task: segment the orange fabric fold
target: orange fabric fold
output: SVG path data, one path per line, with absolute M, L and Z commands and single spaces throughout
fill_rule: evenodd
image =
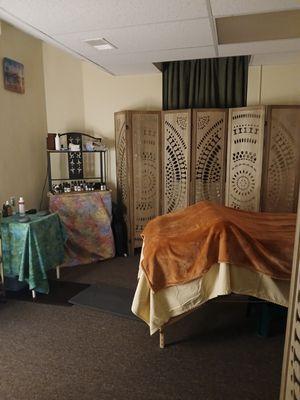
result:
M 191 281 L 202 276 L 214 264 L 218 262 L 225 262 L 249 268 L 277 279 L 290 280 L 292 264 L 294 239 L 296 222 L 296 214 L 290 213 L 263 213 L 242 211 L 204 201 L 177 212 L 155 218 L 147 224 L 142 235 L 144 243 L 142 267 L 151 287 L 155 291 L 170 286 Z

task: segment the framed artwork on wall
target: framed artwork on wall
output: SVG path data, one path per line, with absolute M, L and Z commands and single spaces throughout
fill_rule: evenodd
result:
M 3 67 L 4 87 L 5 89 L 18 93 L 24 94 L 25 92 L 24 77 L 24 66 L 23 64 L 11 59 L 7 58 L 3 58 Z

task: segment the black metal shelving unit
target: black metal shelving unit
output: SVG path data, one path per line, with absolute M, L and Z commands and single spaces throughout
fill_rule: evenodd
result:
M 49 189 L 51 192 L 54 182 L 62 182 L 78 180 L 93 181 L 98 181 L 104 184 L 108 183 L 107 182 L 107 150 L 95 150 L 91 151 L 85 150 L 76 151 L 64 150 L 47 150 L 47 163 L 48 179 Z M 70 172 L 68 166 L 68 177 L 62 178 L 52 178 L 51 158 L 51 154 L 70 154 L 73 153 L 81 153 L 88 154 L 92 155 L 99 154 L 99 166 L 100 176 L 94 176 L 88 177 L 84 176 L 84 160 L 82 159 L 83 178 L 78 178 L 70 177 Z

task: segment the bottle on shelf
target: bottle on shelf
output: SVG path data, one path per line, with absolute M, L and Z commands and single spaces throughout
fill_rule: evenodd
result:
M 22 216 L 26 215 L 25 214 L 25 203 L 23 197 L 20 197 L 19 201 L 18 202 L 18 206 L 19 214 Z
M 5 203 L 3 204 L 2 213 L 2 217 L 8 217 L 7 207 Z
M 13 210 L 8 200 L 7 202 L 6 200 L 5 204 L 7 212 L 7 216 L 11 216 L 13 214 Z
M 61 149 L 60 142 L 60 138 L 58 132 L 55 137 L 55 150 L 60 151 Z
M 12 213 L 14 214 L 16 213 L 15 208 L 16 204 L 16 200 L 15 196 L 11 196 L 9 202 L 12 209 Z

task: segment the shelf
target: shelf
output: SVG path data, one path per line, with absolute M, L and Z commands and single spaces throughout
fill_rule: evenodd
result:
M 57 196 L 67 196 L 76 194 L 83 194 L 100 193 L 98 192 L 103 193 L 107 192 L 111 193 L 111 190 L 108 189 L 104 190 L 97 190 L 99 189 L 92 191 L 75 191 L 60 193 L 54 193 L 50 191 L 48 192 L 47 196 L 49 197 L 50 195 Z
M 104 153 L 108 151 L 106 150 L 95 150 L 91 151 L 85 150 L 74 151 L 66 150 L 47 150 L 48 153 Z
M 99 180 L 103 178 L 101 177 L 86 177 L 82 178 L 51 178 L 52 181 L 77 181 L 92 180 L 90 179 L 95 180 Z
M 82 182 L 86 181 L 88 183 L 94 182 L 101 183 L 106 183 L 107 177 L 107 160 L 108 150 L 96 150 L 90 151 L 86 150 L 72 151 L 66 149 L 64 150 L 51 150 L 47 149 L 47 157 L 48 179 L 49 190 L 52 190 L 53 186 L 66 182 Z M 52 177 L 52 168 L 51 164 L 54 160 L 51 154 L 68 155 L 67 166 L 67 170 L 63 172 L 59 165 L 55 167 L 54 177 Z M 85 163 L 89 164 L 90 160 L 95 164 L 93 170 L 87 170 L 85 167 Z M 71 156 L 74 155 L 77 159 L 76 152 L 79 159 L 80 154 L 82 155 L 80 158 L 80 164 L 76 158 L 74 164 L 74 158 L 70 161 Z M 85 154 L 98 154 L 99 156 L 91 157 L 85 157 Z M 68 177 L 59 177 L 59 170 L 64 175 L 68 175 Z M 91 175 L 94 173 L 100 176 L 84 176 L 84 174 Z M 59 159 L 63 160 L 60 156 Z M 63 159 L 65 159 L 64 155 Z

